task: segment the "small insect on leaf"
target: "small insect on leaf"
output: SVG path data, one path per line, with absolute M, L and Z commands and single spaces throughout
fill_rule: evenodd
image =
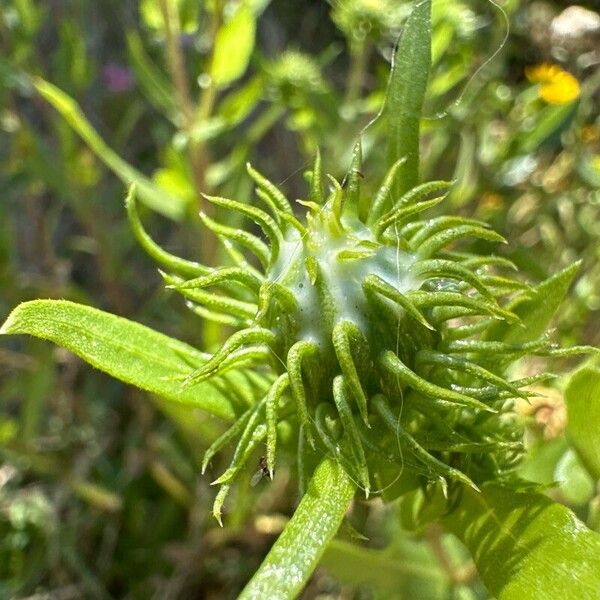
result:
M 351 171 L 345 175 L 342 181 L 341 186 L 343 190 L 347 187 L 349 178 L 354 175 L 359 177 L 360 179 L 364 179 L 365 177 L 364 173 L 357 169 L 351 169 Z
M 269 476 L 269 471 L 266 459 L 263 455 L 259 460 L 258 466 L 257 470 L 252 477 L 250 483 L 251 487 L 255 487 L 263 478 Z

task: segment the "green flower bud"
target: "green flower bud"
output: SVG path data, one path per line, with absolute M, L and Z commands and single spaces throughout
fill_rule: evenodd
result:
M 497 321 L 519 321 L 506 307 L 507 299 L 528 294 L 528 285 L 501 272 L 515 268 L 506 258 L 457 251 L 456 246 L 470 237 L 494 244 L 505 240 L 483 222 L 456 216 L 422 216 L 442 202 L 452 184 L 444 181 L 425 182 L 396 198 L 393 191 L 401 160 L 392 166 L 375 195 L 362 194 L 361 147 L 357 144 L 351 169 L 344 183 L 323 176 L 319 153 L 315 158 L 306 199 L 299 202 L 307 208 L 304 220 L 297 217 L 286 197 L 277 187 L 248 165 L 261 207 L 219 197 L 205 197 L 209 202 L 243 216 L 263 230 L 262 240 L 249 231 L 227 227 L 203 215 L 203 220 L 229 250 L 234 264 L 213 270 L 177 259 L 152 246 L 130 204 L 133 228 L 148 251 L 170 271 L 164 279 L 188 300 L 191 307 L 205 317 L 240 327 L 185 384 L 190 386 L 234 369 L 266 369 L 272 373 L 271 387 L 207 452 L 204 467 L 227 443 L 238 441 L 230 466 L 215 482 L 225 486 L 217 498 L 216 515 L 233 480 L 257 448 L 266 445 L 265 471 L 274 476 L 279 427 L 284 423 L 295 427 L 303 453 L 318 452 L 333 455 L 369 495 L 390 485 L 389 474 L 410 471 L 424 483 L 441 480 L 445 489 L 458 483 L 475 487 L 488 480 L 509 477 L 521 454 L 521 429 L 514 416 L 511 400 L 529 395 L 523 388 L 547 376 L 510 381 L 503 376 L 511 362 L 528 353 L 551 354 L 556 351 L 545 338 L 535 343 L 510 345 L 487 337 Z

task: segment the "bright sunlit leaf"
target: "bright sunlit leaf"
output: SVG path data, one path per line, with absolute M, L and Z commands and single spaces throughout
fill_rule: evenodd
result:
M 199 365 L 205 362 L 206 356 L 186 344 L 155 331 L 145 326 L 91 307 L 60 300 L 34 300 L 20 305 L 11 313 L 0 330 L 4 335 L 25 334 L 51 341 L 73 352 L 95 367 L 124 382 L 161 396 L 169 400 L 198 408 L 224 419 L 232 419 L 235 413 L 230 401 L 211 383 L 187 386 L 182 383 Z
M 488 485 L 481 494 L 469 489 L 464 490 L 460 504 L 444 521 L 447 528 L 464 542 L 472 554 L 479 574 L 490 593 L 499 600 L 563 600 L 567 598 L 582 600 L 596 600 L 600 595 L 600 534 L 590 530 L 567 508 L 540 494 L 520 493 Z
M 231 19 L 220 28 L 216 37 L 210 74 L 214 85 L 220 88 L 225 87 L 243 75 L 248 65 L 254 45 L 256 26 L 256 17 L 250 8 L 243 4 L 238 9 Z

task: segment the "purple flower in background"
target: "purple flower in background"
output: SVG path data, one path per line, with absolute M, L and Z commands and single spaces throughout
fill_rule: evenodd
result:
M 109 91 L 116 93 L 121 93 L 131 90 L 134 84 L 134 77 L 131 71 L 127 68 L 116 63 L 108 63 L 103 69 L 102 73 L 104 82 Z

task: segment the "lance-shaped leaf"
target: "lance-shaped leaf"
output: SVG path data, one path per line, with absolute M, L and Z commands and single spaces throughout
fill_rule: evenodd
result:
M 444 521 L 446 527 L 463 541 L 470 551 L 480 576 L 491 595 L 500 600 L 561 600 L 568 598 L 591 600 L 600 597 L 600 534 L 590 530 L 567 508 L 540 494 L 520 493 L 495 486 L 486 486 L 481 494 L 466 488 L 459 505 Z
M 408 18 L 395 52 L 392 71 L 389 82 L 383 116 L 389 142 L 388 165 L 406 156 L 406 161 L 399 166 L 393 187 L 395 193 L 398 197 L 419 183 L 419 134 L 421 113 L 431 64 L 431 0 L 419 1 Z
M 355 486 L 341 466 L 330 459 L 326 459 L 318 466 L 296 511 L 254 576 L 242 592 L 238 599 L 245 600 L 260 598 L 281 599 L 290 599 L 296 597 L 310 577 L 330 541 L 336 533 L 355 491 Z
M 100 136 L 85 117 L 80 107 L 71 97 L 55 86 L 40 78 L 34 78 L 34 84 L 37 90 L 61 115 L 69 125 L 84 141 L 96 155 L 110 169 L 127 185 L 136 183 L 138 194 L 141 200 L 150 208 L 170 218 L 178 220 L 183 217 L 187 209 L 187 201 L 171 194 L 157 186 L 149 179 L 117 155 Z
M 568 433 L 571 443 L 577 450 L 585 466 L 595 479 L 600 479 L 600 369 L 586 366 L 575 373 L 569 382 L 565 394 L 568 416 Z
M 498 323 L 486 333 L 485 338 L 491 340 L 498 340 L 513 344 L 523 343 L 536 340 L 545 333 L 552 318 L 567 293 L 581 263 L 576 262 L 530 290 L 524 295 L 508 306 L 509 310 L 519 317 L 520 321 L 512 324 L 504 323 Z
M 199 408 L 219 417 L 230 420 L 236 415 L 231 403 L 211 382 L 193 386 L 183 386 L 182 381 L 208 360 L 206 355 L 186 344 L 155 331 L 145 326 L 94 308 L 62 300 L 36 300 L 21 304 L 12 312 L 0 330 L 0 334 L 25 334 L 51 341 L 69 350 L 97 368 L 120 380 L 173 401 Z

